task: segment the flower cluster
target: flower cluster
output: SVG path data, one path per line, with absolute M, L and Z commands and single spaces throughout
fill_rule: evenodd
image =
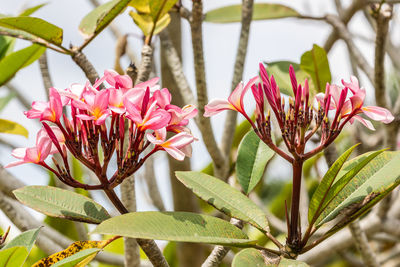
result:
M 188 105 L 182 108 L 171 104 L 171 95 L 167 88 L 160 89 L 157 78 L 133 86 L 132 81 L 128 75 L 120 75 L 112 70 L 107 70 L 102 78 L 92 85 L 88 82 L 84 85 L 74 84 L 65 90 L 49 89 L 49 102 L 36 101 L 32 103 L 32 109 L 24 113 L 29 119 L 39 119 L 44 127 L 38 132 L 35 147 L 14 149 L 12 155 L 20 160 L 5 166 L 10 167 L 25 163 L 33 163 L 41 165 L 52 171 L 64 182 L 68 184 L 89 189 L 97 189 L 96 186 L 80 185 L 71 177 L 68 162 L 67 150 L 80 161 L 102 179 L 106 179 L 106 171 L 111 158 L 115 153 L 118 167 L 109 184 L 116 185 L 136 171 L 150 155 L 160 150 L 164 150 L 177 160 L 183 160 L 185 156 L 191 156 L 191 143 L 195 140 L 187 126 L 189 120 L 197 115 L 197 109 L 193 105 Z M 63 166 L 53 158 L 57 171 L 44 162 L 48 156 L 55 153 L 59 153 L 63 161 Z M 152 150 L 145 150 L 151 144 L 155 145 Z M 105 89 L 99 89 L 106 83 L 110 86 Z M 173 134 L 168 140 L 168 132 Z
M 325 93 L 319 93 L 314 98 L 310 97 L 310 92 L 307 78 L 303 85 L 298 83 L 293 67 L 290 65 L 289 72 L 294 96 L 288 98 L 288 105 L 285 105 L 285 97 L 281 96 L 280 90 L 273 76 L 268 75 L 263 64 L 260 64 L 260 79 L 257 75 L 244 86 L 241 82 L 232 93 L 227 100 L 212 100 L 205 108 L 205 116 L 211 116 L 228 109 L 238 111 L 248 120 L 259 137 L 276 152 L 289 161 L 294 159 L 281 150 L 272 142 L 271 133 L 270 110 L 265 115 L 265 99 L 266 99 L 275 116 L 281 131 L 283 140 L 290 153 L 296 158 L 306 159 L 314 155 L 332 143 L 347 123 L 357 120 L 373 131 L 374 127 L 370 121 L 361 117 L 360 114 L 364 114 L 371 119 L 381 121 L 389 124 L 394 118 L 390 112 L 384 108 L 373 106 L 363 106 L 366 93 L 364 88 L 360 88 L 357 78 L 352 77 L 349 83 L 342 80 L 343 86 L 327 84 Z M 256 103 L 255 122 L 251 120 L 244 109 L 243 100 L 246 92 L 251 88 Z M 305 143 L 316 133 L 320 128 L 320 143 L 318 147 L 304 154 Z

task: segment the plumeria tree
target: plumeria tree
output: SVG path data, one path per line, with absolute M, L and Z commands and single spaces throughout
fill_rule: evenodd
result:
M 17 16 L 0 16 L 0 84 L 15 92 L 0 100 L 0 110 L 15 96 L 26 108 L 23 115 L 41 127 L 36 132 L 35 144 L 25 148 L 13 148 L 11 156 L 18 160 L 3 166 L 9 168 L 31 163 L 47 171 L 50 181 L 48 185 L 26 185 L 1 167 L 0 180 L 0 209 L 22 233 L 9 241 L 10 228 L 0 236 L 0 266 L 86 266 L 94 263 L 136 267 L 148 263 L 154 266 L 215 266 L 229 264 L 235 267 L 252 266 L 306 266 L 317 263 L 322 266 L 327 260 L 346 261 L 351 265 L 380 266 L 398 261 L 397 226 L 399 222 L 397 187 L 400 183 L 400 154 L 396 151 L 400 109 L 398 90 L 389 90 L 385 82 L 385 52 L 389 55 L 396 71 L 399 65 L 398 55 L 388 33 L 394 7 L 382 1 L 354 1 L 346 9 L 336 0 L 337 15 L 329 14 L 319 17 L 302 14 L 289 6 L 243 0 L 241 5 L 227 6 L 204 13 L 202 1 L 192 0 L 191 6 L 176 0 L 150 1 L 113 0 L 103 4 L 90 0 L 95 8 L 81 20 L 79 29 L 85 40 L 78 46 L 63 46 L 63 29 L 31 15 L 45 5 L 27 8 Z M 246 84 L 242 82 L 251 21 L 289 18 L 329 23 L 334 28 L 323 47 L 316 45 L 301 55 L 300 63 L 285 61 L 263 62 Z M 202 24 L 207 23 L 229 23 L 240 22 L 241 26 L 230 97 L 208 101 Z M 54 87 L 49 72 L 46 49 L 69 56 L 88 78 L 84 84 L 72 83 L 66 88 Z M 30 105 L 10 82 L 16 72 L 38 60 L 48 99 L 35 99 Z M 361 9 L 375 31 L 375 64 L 372 68 L 355 44 L 346 24 Z M 108 27 L 116 38 L 115 67 L 105 66 L 100 76 L 83 51 Z M 174 211 L 166 211 L 155 178 L 154 157 L 163 151 L 168 155 Z M 338 38 L 345 41 L 353 68 L 337 85 L 333 81 L 328 58 L 329 50 Z M 181 18 L 189 23 L 192 42 L 195 82 L 193 91 L 185 75 L 181 57 Z M 125 16 L 125 9 L 141 33 L 142 47 L 139 62 L 128 44 L 128 34 L 122 35 L 113 20 L 118 16 Z M 150 199 L 157 211 L 136 211 L 135 181 L 144 171 Z M 211 163 L 199 172 L 191 169 L 192 144 L 203 143 L 211 159 Z M 29 135 L 21 123 L 0 119 L 1 133 Z M 226 115 L 221 144 L 217 143 L 214 131 L 218 127 L 209 119 L 223 111 Z M 21 204 L 46 215 L 44 225 L 23 208 Z M 29 40 L 33 45 L 14 52 L 14 42 L 18 39 Z M 357 78 L 359 69 L 370 79 L 370 84 Z M 289 168 L 292 176 L 285 180 L 282 169 Z M 373 90 L 376 106 L 367 106 Z M 126 66 L 121 59 L 127 56 L 132 63 Z M 280 180 L 274 184 L 270 177 L 278 174 Z M 106 205 L 98 192 L 108 197 Z M 153 240 L 168 240 L 166 246 Z M 158 56 L 155 49 L 161 49 L 160 60 L 155 60 Z M 244 120 L 237 124 L 238 112 Z

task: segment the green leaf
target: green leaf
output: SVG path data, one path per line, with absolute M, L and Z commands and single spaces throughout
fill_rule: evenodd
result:
M 34 244 L 38 234 L 40 230 L 40 228 L 36 228 L 36 229 L 29 230 L 22 233 L 5 245 L 3 249 L 6 249 L 14 247 L 25 247 L 28 253 L 30 252 Z
M 98 224 L 110 217 L 106 210 L 100 205 L 91 199 L 74 192 L 54 187 L 46 186 L 27 186 L 13 191 L 14 194 L 19 201 L 33 209 L 34 209 L 49 216 L 63 218 L 71 220 L 91 223 Z
M 20 135 L 25 137 L 28 138 L 28 131 L 21 125 L 15 122 L 3 119 L 0 119 L 0 133 L 4 133 L 11 134 Z
M 140 14 L 132 11 L 128 13 L 133 19 L 135 24 L 140 28 L 145 36 L 149 36 L 150 35 L 153 28 L 154 23 L 150 14 Z M 157 21 L 156 27 L 154 30 L 153 34 L 155 35 L 162 31 L 163 29 L 167 27 L 171 20 L 169 14 L 165 14 L 162 18 Z
M 6 56 L 11 53 L 14 48 L 15 41 L 16 39 L 14 38 L 2 35 L 0 35 L 0 60 Z
M 312 49 L 304 53 L 301 57 L 301 61 L 300 65 L 301 69 L 308 73 L 311 77 L 314 85 L 318 92 L 325 92 L 326 83 L 331 83 L 331 74 L 328 60 L 327 55 L 324 49 L 318 45 L 314 44 Z
M 249 194 L 254 188 L 262 178 L 267 162 L 274 156 L 274 151 L 269 148 L 257 135 L 252 129 L 251 131 L 246 134 L 239 146 L 237 159 L 236 166 L 236 171 L 237 177 L 239 182 L 242 187 L 245 194 Z
M 265 267 L 269 266 L 265 263 L 265 260 L 263 256 L 259 250 L 252 248 L 242 249 L 239 253 L 238 252 L 235 256 L 232 262 L 232 267 L 250 267 L 248 266 L 257 267 Z
M 96 248 L 89 248 L 91 249 L 86 249 L 79 252 L 60 261 L 51 266 L 54 267 L 71 267 L 78 266 L 80 263 L 83 267 L 82 262 L 83 261 L 91 261 L 96 254 L 102 249 Z
M 293 260 L 284 258 L 283 257 L 278 265 L 278 267 L 309 267 L 309 265 L 303 262 L 297 260 Z
M 37 44 L 33 44 L 33 45 L 10 54 L 0 60 L 0 86 L 6 83 L 21 69 L 29 65 L 39 58 L 42 55 L 46 48 Z
M 44 4 L 41 4 L 34 6 L 30 8 L 25 9 L 19 16 L 29 16 L 44 6 L 48 4 L 46 3 L 42 3 Z
M 158 21 L 166 15 L 169 11 L 175 4 L 178 1 L 176 0 L 149 0 L 149 2 L 150 14 L 153 20 L 153 22 L 157 22 Z
M 88 39 L 93 37 L 100 33 L 104 28 L 108 26 L 111 21 L 121 13 L 127 6 L 131 0 L 114 0 L 97 7 L 83 18 L 79 26 L 80 32 Z
M 206 243 L 233 246 L 245 246 L 255 242 L 250 239 L 238 228 L 226 221 L 221 219 L 205 215 L 186 212 L 157 212 L 151 211 L 149 212 L 140 212 L 130 213 L 108 219 L 97 226 L 93 233 L 102 234 L 120 235 L 126 237 L 186 242 Z
M 375 204 L 397 186 L 400 182 L 400 170 L 398 167 L 400 163 L 400 152 L 386 152 L 378 153 L 379 151 L 369 155 L 366 160 L 371 157 L 376 156 L 365 165 L 351 180 L 345 175 L 336 182 L 333 189 L 337 193 L 326 207 L 317 222 L 319 226 L 335 218 L 339 215 L 343 215 L 343 219 L 341 220 L 336 228 L 340 228 L 346 225 L 366 211 Z M 342 179 L 347 183 L 341 183 Z
M 280 89 L 281 93 L 285 94 L 289 96 L 293 96 L 293 92 L 292 85 L 290 80 L 289 71 L 289 66 L 292 65 L 294 69 L 297 79 L 299 83 L 303 83 L 305 79 L 310 77 L 306 72 L 301 69 L 299 64 L 293 62 L 287 61 L 278 61 L 266 63 L 267 65 L 266 69 L 269 75 L 273 75 Z M 310 85 L 310 90 L 313 91 L 314 87 Z
M 324 206 L 327 200 L 327 195 L 334 182 L 337 175 L 345 162 L 358 144 L 353 146 L 343 153 L 332 165 L 326 173 L 322 179 L 319 185 L 315 191 L 310 201 L 308 215 L 308 220 L 310 224 L 315 222 L 314 221 L 319 215 L 323 206 Z
M 32 17 L 26 16 L 27 17 L 20 16 L 18 17 L 8 17 L 0 18 L 0 32 L 4 31 L 12 36 L 19 35 L 23 36 L 20 38 L 27 39 L 33 41 L 40 41 L 40 39 L 44 40 L 50 43 L 57 45 L 61 45 L 63 38 L 63 30 L 60 28 L 50 23 L 39 18 Z
M 283 5 L 277 4 L 259 3 L 255 3 L 253 7 L 253 20 L 265 20 L 278 19 L 292 17 L 299 17 L 300 15 L 298 12 L 291 8 Z M 241 13 L 242 5 L 231 5 L 224 7 L 220 8 L 209 11 L 205 14 L 205 21 L 215 23 L 224 23 L 241 22 Z
M 0 111 L 2 111 L 7 105 L 16 95 L 16 93 L 15 92 L 11 92 L 9 93 L 4 97 L 0 98 Z
M 265 213 L 254 203 L 244 195 L 237 190 L 226 183 L 216 178 L 200 172 L 176 172 L 176 176 L 186 187 L 190 189 L 198 196 L 205 201 L 206 201 L 217 209 L 232 217 L 242 220 L 249 223 L 262 231 L 267 232 L 269 231 L 269 225 Z
M 19 247 L 14 247 L 6 249 L 2 249 L 0 252 L 0 266 L 5 267 L 21 267 L 28 255 L 28 252 L 26 248 L 22 246 L 17 246 Z

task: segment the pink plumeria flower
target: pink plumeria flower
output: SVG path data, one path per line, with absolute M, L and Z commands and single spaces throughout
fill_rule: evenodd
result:
M 32 104 L 32 109 L 23 113 L 30 119 L 38 118 L 42 121 L 45 120 L 53 122 L 58 122 L 62 114 L 62 110 L 63 104 L 61 97 L 58 91 L 54 88 L 49 88 L 49 102 L 35 101 Z
M 241 113 L 245 116 L 247 116 L 244 108 L 243 101 L 245 94 L 258 79 L 258 76 L 253 78 L 244 86 L 242 82 L 239 83 L 235 89 L 228 98 L 228 100 L 218 99 L 213 100 L 205 106 L 205 111 L 204 116 L 209 117 L 217 114 L 224 110 L 233 110 L 237 111 Z
M 170 113 L 171 117 L 171 119 L 167 127 L 167 130 L 172 132 L 179 133 L 184 131 L 190 133 L 190 130 L 186 127 L 184 126 L 188 125 L 190 119 L 191 119 L 197 115 L 198 111 L 194 105 L 187 105 L 182 108 L 169 104 L 171 105 L 167 105 L 165 109 Z
M 105 70 L 104 73 L 104 77 L 108 84 L 109 84 L 115 88 L 115 89 L 119 89 L 123 92 L 121 93 L 126 93 L 128 90 L 132 88 L 133 84 L 131 78 L 127 75 L 119 75 L 116 71 L 112 70 Z
M 165 150 L 169 154 L 176 159 L 180 161 L 184 160 L 185 156 L 191 157 L 191 143 L 196 139 L 192 135 L 185 132 L 182 132 L 178 134 L 165 141 L 165 135 L 156 137 L 152 134 L 148 133 L 146 136 L 149 141 L 155 145 L 160 149 Z
M 83 120 L 93 120 L 96 125 L 102 125 L 105 121 L 108 116 L 110 116 L 111 112 L 108 108 L 109 97 L 110 93 L 108 90 L 103 90 L 99 91 L 86 91 L 83 93 L 84 101 L 86 102 L 76 101 L 75 100 L 74 105 L 78 108 L 87 112 L 89 114 L 78 114 L 75 116 Z
M 12 156 L 20 160 L 9 164 L 4 167 L 7 168 L 16 166 L 27 163 L 43 164 L 45 159 L 50 155 L 52 146 L 52 142 L 45 132 L 38 132 L 36 140 L 36 147 L 24 148 L 17 148 L 12 151 Z
M 164 88 L 160 90 L 156 90 L 153 94 L 153 98 L 156 100 L 159 107 L 165 109 L 166 105 L 170 105 L 172 97 L 168 89 L 166 88 Z
M 171 116 L 168 112 L 163 109 L 157 108 L 157 102 L 153 101 L 152 103 L 148 103 L 148 107 L 143 110 L 143 108 L 141 109 L 137 106 L 131 101 L 127 97 L 124 100 L 124 105 L 127 111 L 127 117 L 134 122 L 139 129 L 143 131 L 147 129 L 156 130 L 167 126 L 171 118 Z
M 153 93 L 157 90 L 161 89 L 160 88 L 160 86 L 158 84 L 160 78 L 158 77 L 156 77 L 149 80 L 135 85 L 134 88 L 139 89 L 145 89 L 149 88 L 150 92 Z
M 50 152 L 50 154 L 60 153 L 57 147 L 54 143 L 55 142 L 57 142 L 61 148 L 65 147 L 65 142 L 66 140 L 64 135 L 58 126 L 49 126 L 50 129 L 54 135 L 55 139 L 56 140 L 53 140 Z M 48 133 L 44 127 L 43 127 L 38 133 L 37 135 L 49 138 L 51 140 L 52 138 Z

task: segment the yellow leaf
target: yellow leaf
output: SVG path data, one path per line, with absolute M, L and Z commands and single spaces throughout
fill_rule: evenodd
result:
M 151 15 L 147 14 L 140 14 L 132 11 L 129 14 L 133 19 L 136 25 L 137 24 L 142 31 L 145 36 L 149 36 L 153 28 L 154 24 Z M 167 27 L 170 22 L 170 16 L 169 14 L 165 14 L 161 19 L 159 19 L 154 30 L 153 35 L 155 35 L 162 31 L 165 27 Z
M 5 133 L 10 134 L 21 135 L 27 138 L 28 138 L 28 131 L 21 125 L 15 122 L 3 119 L 0 119 L 0 133 Z
M 149 0 L 132 0 L 129 4 L 129 6 L 131 6 L 135 8 L 139 13 L 150 13 Z
M 81 251 L 88 249 L 95 248 L 101 249 L 117 238 L 110 238 L 112 239 L 101 241 L 78 241 L 71 244 L 68 248 L 64 250 L 51 255 L 50 256 L 39 261 L 35 263 L 32 267 L 45 267 L 50 266 Z M 90 255 L 82 261 L 75 266 L 84 266 L 94 258 L 98 254 L 96 253 Z

